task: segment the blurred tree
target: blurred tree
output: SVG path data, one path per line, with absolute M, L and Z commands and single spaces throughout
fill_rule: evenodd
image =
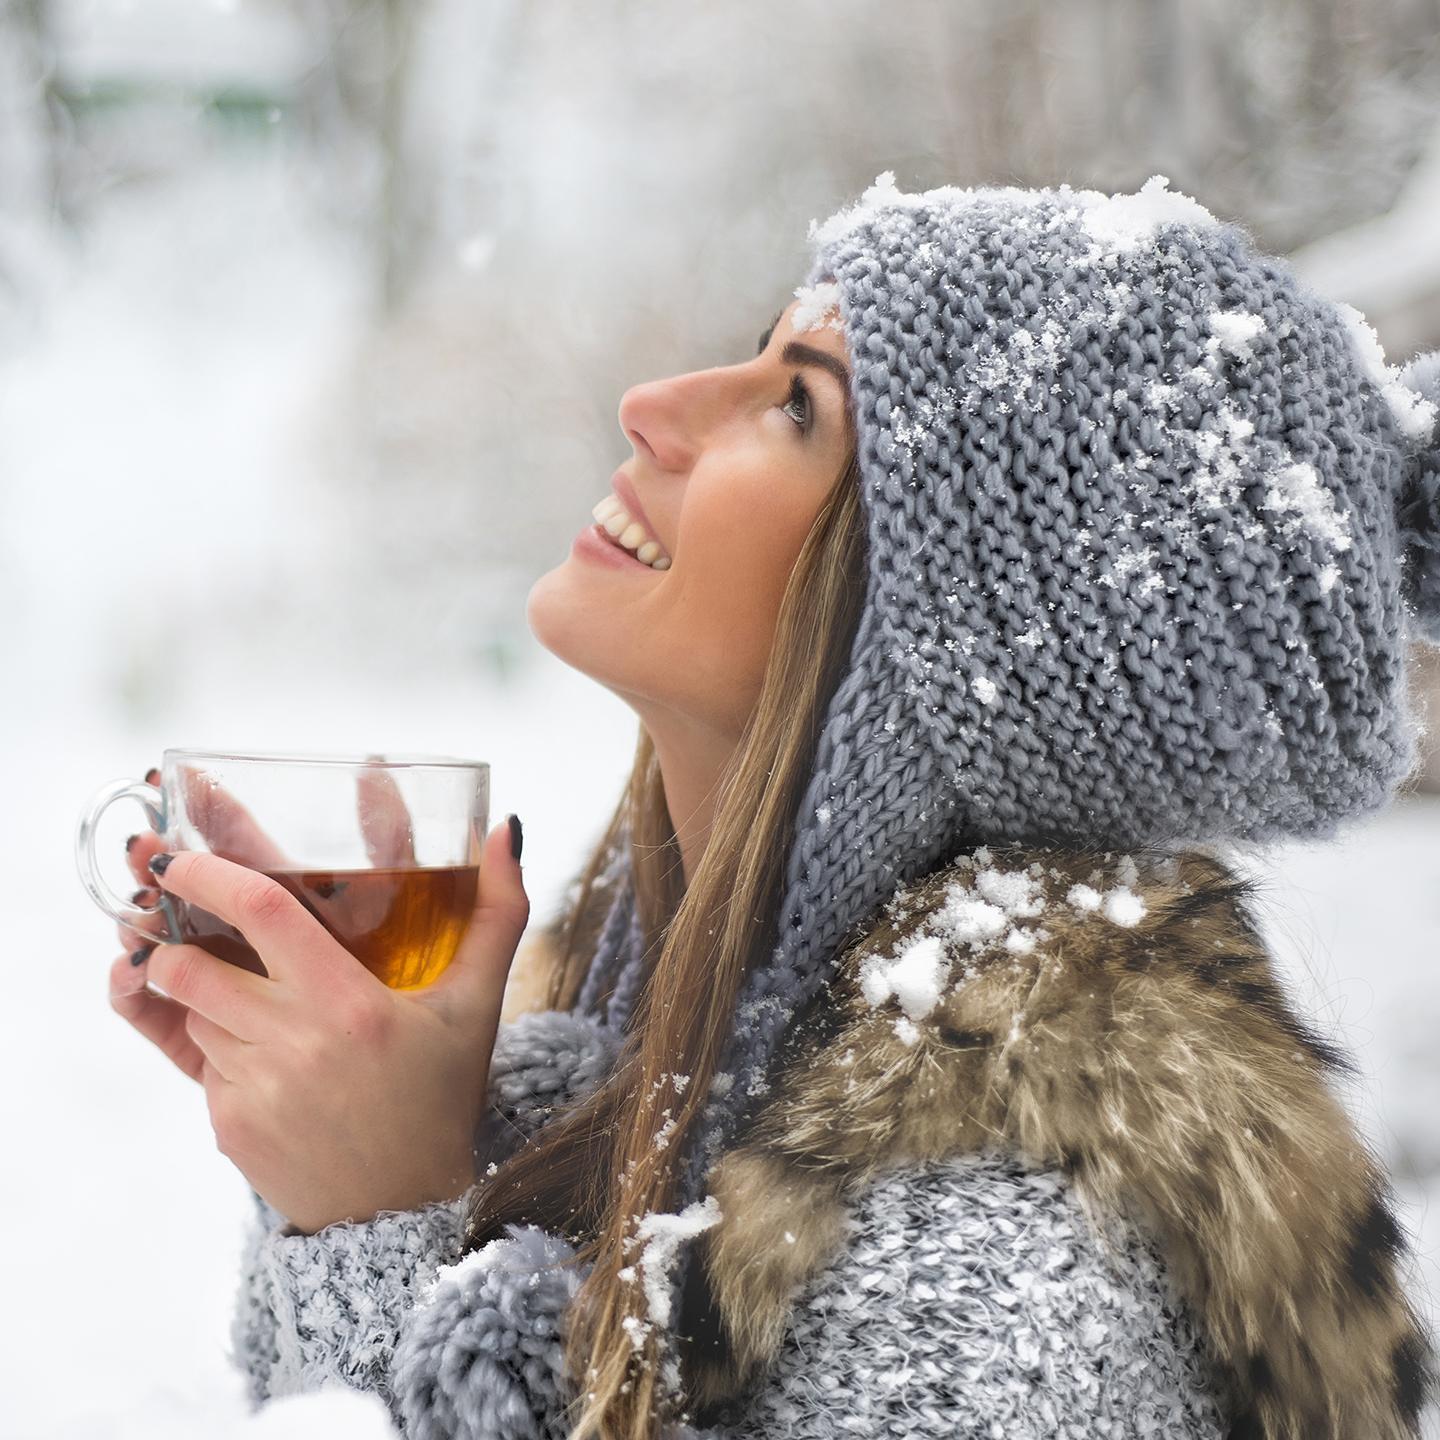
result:
M 48 0 L 0 0 L 0 314 L 24 307 L 38 271 L 45 266 L 44 245 L 47 226 L 62 205 L 60 149 L 67 118 L 54 88 L 55 48 Z
M 337 246 L 370 254 L 372 310 L 340 364 L 300 486 L 347 537 L 331 587 L 337 639 L 400 663 L 465 665 L 495 651 L 494 633 L 521 628 L 524 590 L 565 551 L 628 449 L 615 415 L 626 386 L 656 375 L 742 360 L 804 269 L 806 227 L 890 168 L 907 190 L 945 183 L 1136 187 L 1157 171 L 1281 253 L 1387 213 L 1440 118 L 1440 0 L 1014 0 L 734 1 L 686 8 L 652 0 L 257 0 L 201 10 L 177 0 L 130 0 L 107 15 L 106 44 L 82 0 L 0 0 L 0 116 L 24 106 L 25 126 L 0 125 L 0 275 L 13 268 L 10 215 L 44 207 L 36 192 L 15 199 L 13 143 L 43 158 L 49 101 L 7 77 L 60 74 L 81 98 L 93 194 L 188 168 L 213 183 L 266 125 L 285 142 L 286 184 L 334 223 Z M 222 92 L 251 127 L 228 146 L 174 143 L 181 129 L 208 134 Z M 1421 316 L 1406 344 L 1440 344 L 1428 316 L 1397 290 L 1392 313 Z M 314 593 L 296 585 L 289 603 L 313 603 Z
M 376 310 L 382 318 L 396 313 L 426 271 L 452 262 L 457 245 L 474 236 L 476 199 L 483 212 L 493 205 L 498 185 L 494 114 L 505 93 L 504 71 L 516 61 L 507 33 L 520 11 L 517 0 L 463 5 L 436 0 L 287 0 L 307 35 L 315 59 L 302 88 L 304 123 L 317 152 L 327 158 L 324 173 L 331 201 L 346 220 L 363 228 L 374 244 Z
M 411 178 L 404 146 L 406 94 L 411 81 L 412 36 L 417 16 L 426 6 L 418 0 L 288 0 L 306 34 L 315 62 L 303 82 L 300 97 L 304 121 L 315 149 L 327 162 L 322 169 L 330 200 L 345 220 L 359 224 L 374 243 L 375 299 L 382 315 L 393 311 L 401 296 L 407 259 L 414 250 L 413 234 L 420 208 L 409 201 Z

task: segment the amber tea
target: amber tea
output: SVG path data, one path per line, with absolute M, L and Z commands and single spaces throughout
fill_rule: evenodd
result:
M 349 870 L 256 868 L 279 882 L 313 914 L 340 943 L 387 986 L 402 990 L 424 987 L 434 981 L 452 961 L 476 903 L 479 865 L 426 867 L 380 867 Z M 183 942 L 197 944 L 216 956 L 258 974 L 268 975 L 263 963 L 239 931 L 203 908 L 171 895 Z

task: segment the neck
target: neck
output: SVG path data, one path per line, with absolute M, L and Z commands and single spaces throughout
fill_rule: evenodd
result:
M 656 750 L 668 810 L 681 854 L 683 875 L 687 888 L 703 853 L 712 823 L 720 779 L 734 752 L 735 738 L 685 724 L 666 723 L 652 724 L 648 719 L 645 724 Z

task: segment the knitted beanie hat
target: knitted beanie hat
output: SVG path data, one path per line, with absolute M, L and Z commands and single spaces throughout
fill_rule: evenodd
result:
M 1416 760 L 1415 727 L 1405 692 L 1406 631 L 1440 642 L 1440 352 L 1394 369 L 1359 312 L 1312 294 L 1283 261 L 1257 253 L 1248 235 L 1154 177 L 1137 193 L 947 187 L 904 195 L 885 171 L 854 205 L 809 228 L 813 251 L 793 325 L 840 327 L 848 349 L 867 537 L 867 593 L 845 672 L 829 702 L 787 865 L 775 952 L 744 981 L 726 1052 L 680 1162 L 678 1241 L 707 1224 L 698 1202 L 707 1169 L 769 1086 L 768 1070 L 790 1022 L 827 979 L 846 932 L 874 917 L 894 892 L 977 840 L 1114 847 L 1333 835 L 1340 822 L 1383 805 Z M 627 856 L 582 1007 L 618 972 L 608 1020 L 623 1024 L 635 992 L 640 943 Z M 676 1316 L 692 1246 L 678 1245 L 664 1315 Z M 666 1348 L 662 1379 L 677 1387 L 678 1357 Z
M 837 940 L 901 884 L 926 873 L 964 839 L 1114 846 L 1332 835 L 1340 822 L 1381 805 L 1416 761 L 1415 726 L 1405 691 L 1406 630 L 1440 641 L 1440 450 L 1433 442 L 1440 390 L 1440 351 L 1394 370 L 1359 312 L 1310 293 L 1282 261 L 1256 253 L 1247 235 L 1153 177 L 1138 193 L 950 187 L 903 195 L 885 171 L 855 205 L 809 230 L 815 249 L 793 323 L 842 325 L 849 353 L 867 533 L 868 590 L 846 672 L 830 701 L 787 869 L 782 930 L 772 965 L 749 976 L 732 1048 L 735 1089 L 744 1094 Z

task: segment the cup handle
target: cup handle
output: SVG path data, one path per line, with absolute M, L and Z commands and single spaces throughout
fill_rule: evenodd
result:
M 151 825 L 162 834 L 166 823 L 164 794 L 159 788 L 140 781 L 116 780 L 98 790 L 82 813 L 76 837 L 75 856 L 80 879 L 96 905 L 113 919 L 138 929 L 136 922 L 163 911 L 171 934 L 160 938 L 171 942 L 179 932 L 168 903 L 170 898 L 162 893 L 160 905 L 143 907 L 124 900 L 111 889 L 100 874 L 95 853 L 95 837 L 99 820 L 110 804 L 122 798 L 133 798 L 146 807 Z

